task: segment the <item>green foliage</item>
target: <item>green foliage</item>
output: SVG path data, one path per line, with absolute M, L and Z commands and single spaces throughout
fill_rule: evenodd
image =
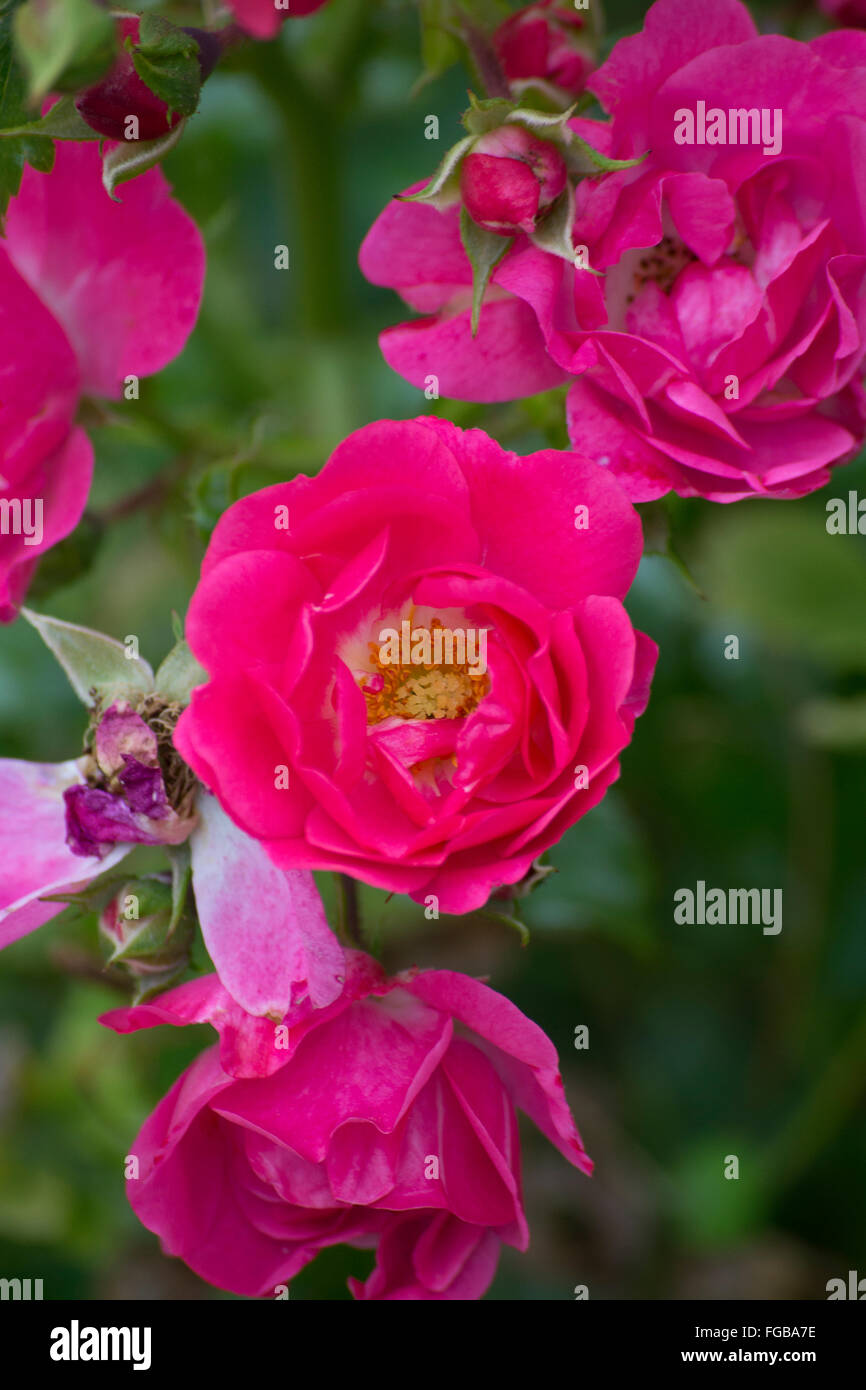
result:
M 192 115 L 197 108 L 201 89 L 201 72 L 199 62 L 199 46 L 194 38 L 158 15 L 146 13 L 140 19 L 138 43 L 134 46 L 129 42 L 135 70 L 139 77 L 167 106 L 169 111 L 186 116 Z

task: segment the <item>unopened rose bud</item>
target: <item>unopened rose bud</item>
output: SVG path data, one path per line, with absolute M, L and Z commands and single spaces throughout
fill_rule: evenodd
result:
M 507 124 L 480 137 L 461 165 L 460 190 L 464 206 L 475 222 L 489 231 L 505 236 L 534 232 L 539 217 L 566 187 L 567 169 L 562 153 L 549 141 L 540 139 L 518 124 Z
M 584 89 L 587 79 L 594 67 L 592 43 L 588 36 L 584 17 L 555 0 L 540 0 L 508 17 L 493 34 L 493 45 L 507 79 L 515 90 L 519 91 L 538 82 L 554 87 L 567 96 L 576 96 Z
M 150 140 L 166 135 L 182 118 L 180 113 L 174 112 L 148 87 L 135 70 L 132 53 L 125 43 L 129 38 L 135 45 L 139 38 L 139 19 L 125 18 L 118 21 L 120 53 L 110 72 L 97 83 L 80 94 L 75 102 L 78 112 L 90 127 L 101 135 L 114 140 Z M 182 30 L 199 44 L 198 59 L 202 82 L 211 74 L 219 58 L 222 46 L 217 36 L 195 28 Z M 130 125 L 130 117 L 134 117 L 136 124 Z
M 101 912 L 99 920 L 100 934 L 108 950 L 107 963 L 123 966 L 136 981 L 137 999 L 161 991 L 185 969 L 188 963 L 191 929 L 189 921 L 184 920 L 172 927 L 173 892 L 169 876 L 155 875 L 127 882 Z

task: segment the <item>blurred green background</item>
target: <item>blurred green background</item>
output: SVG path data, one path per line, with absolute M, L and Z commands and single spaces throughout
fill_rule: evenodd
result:
M 583 1179 L 527 1127 L 523 1172 L 533 1242 L 526 1256 L 504 1251 L 491 1299 L 570 1299 L 579 1283 L 595 1298 L 824 1298 L 826 1280 L 866 1268 L 866 937 L 863 841 L 866 738 L 866 538 L 826 534 L 826 498 L 866 490 L 866 459 L 858 460 L 821 493 L 798 502 L 728 506 L 676 501 L 669 508 L 676 545 L 696 583 L 664 556 L 647 556 L 628 602 L 634 619 L 662 648 L 652 701 L 623 760 L 623 780 L 550 856 L 558 871 L 523 906 L 532 941 L 486 916 L 426 922 L 413 903 L 362 890 L 370 943 L 392 968 L 443 965 L 488 977 L 548 1032 L 559 1049 L 570 1099 L 597 1174 Z M 209 253 L 202 318 L 183 356 L 92 430 L 98 463 L 89 527 L 62 556 L 62 567 L 92 566 L 51 593 L 56 574 L 47 564 L 30 601 L 44 611 L 138 640 L 153 662 L 171 647 L 171 610 L 184 613 L 210 526 L 233 498 L 260 485 L 319 467 L 339 438 L 375 417 L 422 414 L 432 407 L 382 363 L 376 333 L 405 315 L 396 297 L 366 284 L 355 265 L 359 240 L 391 194 L 429 172 L 458 128 L 468 78 L 455 66 L 421 87 L 417 7 L 334 0 L 313 19 L 289 23 L 277 44 L 248 46 L 206 84 L 202 108 L 165 167 L 178 196 L 202 227 Z M 102 981 L 93 925 L 53 925 L 4 951 L 0 976 L 0 1273 L 44 1278 L 46 1298 L 219 1298 L 139 1227 L 123 1197 L 123 1159 L 144 1116 L 210 1036 L 209 1029 L 163 1030 L 121 1039 L 96 1024 L 96 1015 L 122 998 Z M 0 632 L 0 752 L 47 762 L 79 751 L 84 713 L 34 631 L 21 622 Z M 675 926 L 672 893 L 701 879 L 710 886 L 783 888 L 784 930 L 766 937 L 757 926 Z M 460 424 L 479 424 L 518 453 L 563 440 L 560 396 L 501 408 L 435 403 Z M 372 1256 L 341 1248 L 324 1255 L 292 1284 L 292 1298 L 345 1299 L 347 1273 L 365 1274 Z M 809 33 L 820 21 L 801 5 L 793 20 L 778 7 L 758 11 L 762 25 Z M 637 28 L 644 7 L 609 1 L 610 33 Z M 439 115 L 440 143 L 424 140 L 426 114 Z M 290 246 L 291 270 L 274 270 L 275 245 Z M 722 1175 L 729 1154 L 741 1160 L 737 1182 Z M 724 659 L 729 634 L 740 637 L 739 660 Z M 577 1026 L 589 1027 L 589 1049 L 574 1048 Z

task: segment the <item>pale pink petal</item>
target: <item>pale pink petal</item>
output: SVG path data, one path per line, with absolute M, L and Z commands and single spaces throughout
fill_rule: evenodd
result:
M 282 1018 L 296 997 L 306 992 L 317 1008 L 331 1003 L 342 991 L 345 974 L 344 952 L 328 926 L 312 874 L 301 870 L 283 871 L 275 867 L 260 844 L 249 837 L 228 819 L 213 796 L 202 792 L 198 802 L 199 825 L 191 837 L 193 884 L 205 945 L 228 992 L 248 1013 Z

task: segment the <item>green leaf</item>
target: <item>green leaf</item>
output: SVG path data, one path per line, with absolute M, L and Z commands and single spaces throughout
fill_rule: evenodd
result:
M 419 15 L 421 26 L 421 58 L 424 69 L 424 74 L 413 90 L 413 95 L 423 85 L 439 76 L 460 61 L 461 48 L 455 36 L 447 31 L 447 25 L 454 22 L 454 6 L 451 0 L 421 0 Z
M 0 137 L 27 136 L 42 137 L 43 139 L 82 140 L 98 140 L 102 137 L 85 122 L 75 106 L 75 97 L 70 94 L 59 99 L 43 117 L 12 128 L 0 129 Z
M 201 73 L 198 44 L 194 37 L 157 15 L 146 13 L 140 19 L 138 45 L 131 49 L 134 67 L 137 74 L 153 93 L 167 104 L 168 110 L 186 116 L 193 115 L 198 106 L 201 86 Z
M 153 672 L 144 658 L 131 659 L 127 655 L 127 647 L 104 634 L 22 608 L 20 613 L 37 631 L 65 671 L 74 691 L 89 709 L 93 704 L 93 691 L 107 703 L 116 698 L 130 698 L 153 691 Z
M 397 195 L 403 201 L 429 202 L 441 209 L 454 203 L 459 198 L 459 167 L 463 158 L 475 141 L 475 136 L 465 136 L 447 151 L 430 181 L 419 191 L 410 195 Z
M 172 880 L 172 905 L 168 931 L 169 935 L 173 934 L 185 910 L 192 875 L 191 862 L 191 851 L 188 841 L 169 850 L 171 862 Z
M 513 244 L 514 237 L 504 237 L 480 227 L 469 215 L 465 207 L 461 207 L 460 227 L 462 243 L 473 269 L 473 289 L 471 330 L 474 338 L 478 329 L 482 300 L 493 270 Z
M 15 4 L 0 4 L 0 135 L 6 130 L 18 128 L 27 123 L 30 115 L 25 103 L 26 79 L 14 52 L 13 27 Z M 9 201 L 19 190 L 23 168 L 27 162 L 45 172 L 50 170 L 53 160 L 53 144 L 49 141 L 18 136 L 0 141 L 0 232 Z
M 91 84 L 110 67 L 116 53 L 116 34 L 114 21 L 108 10 L 91 0 L 39 0 L 38 4 L 32 1 L 16 10 L 14 25 L 17 54 L 27 74 L 29 96 L 32 104 L 38 103 L 51 91 L 76 91 Z
M 197 662 L 185 640 L 180 640 L 165 659 L 158 669 L 154 678 L 154 688 L 164 699 L 185 705 L 189 703 L 191 689 L 208 681 L 208 674 Z
M 122 201 L 114 195 L 115 187 L 154 167 L 180 141 L 185 123 L 182 119 L 167 135 L 153 140 L 124 142 L 113 147 L 104 157 L 102 179 L 105 190 L 114 201 Z

